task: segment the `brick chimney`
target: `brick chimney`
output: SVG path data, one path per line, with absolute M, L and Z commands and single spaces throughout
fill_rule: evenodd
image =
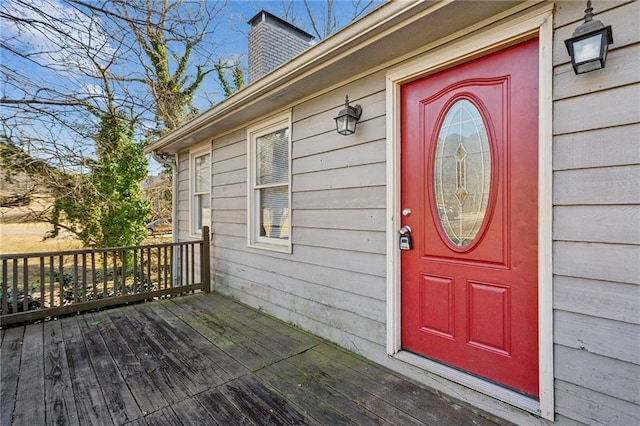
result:
M 263 10 L 247 22 L 252 26 L 249 32 L 248 83 L 254 82 L 277 67 L 301 53 L 309 47 L 314 37 L 306 32 L 283 20 Z

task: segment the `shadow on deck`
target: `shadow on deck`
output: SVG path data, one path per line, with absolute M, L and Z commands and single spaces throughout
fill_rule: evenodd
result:
M 2 330 L 0 386 L 0 425 L 68 424 L 195 425 L 280 424 L 366 424 L 491 425 L 501 421 L 444 398 L 386 369 L 325 341 L 215 293 L 194 295 L 135 305 Z

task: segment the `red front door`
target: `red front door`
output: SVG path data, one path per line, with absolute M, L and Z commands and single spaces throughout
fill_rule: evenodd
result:
M 412 250 L 402 250 L 401 260 L 402 292 L 401 304 L 402 348 L 533 396 L 538 396 L 537 219 L 538 40 L 531 40 L 404 85 L 401 89 L 401 185 L 402 225 L 411 227 Z

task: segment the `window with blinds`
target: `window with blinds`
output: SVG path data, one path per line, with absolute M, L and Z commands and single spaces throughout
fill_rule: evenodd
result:
M 261 125 L 250 128 L 248 137 L 250 158 L 249 159 L 249 180 L 250 184 L 249 205 L 250 216 L 249 231 L 249 245 L 256 247 L 281 251 L 290 251 L 290 153 L 291 138 L 290 133 L 290 119 L 288 115 L 270 121 Z
M 211 178 L 211 171 L 210 167 L 211 161 L 211 156 L 209 146 L 204 150 L 200 150 L 191 154 L 191 168 L 192 172 L 191 181 L 191 235 L 198 235 L 202 233 L 202 229 L 203 225 L 210 226 L 211 212 L 210 198 Z

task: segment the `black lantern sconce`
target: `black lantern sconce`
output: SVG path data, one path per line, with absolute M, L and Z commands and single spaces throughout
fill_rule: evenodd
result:
M 564 41 L 572 61 L 572 65 L 576 75 L 604 68 L 608 49 L 608 45 L 613 43 L 612 29 L 610 25 L 605 27 L 599 20 L 593 20 L 593 9 L 591 6 L 591 0 L 588 0 L 583 24 L 576 28 L 571 38 Z
M 346 136 L 355 133 L 357 123 L 361 116 L 362 112 L 362 108 L 360 105 L 350 106 L 349 103 L 348 96 L 346 96 L 345 101 L 345 105 L 344 107 L 335 118 L 336 124 L 336 128 L 338 133 Z

